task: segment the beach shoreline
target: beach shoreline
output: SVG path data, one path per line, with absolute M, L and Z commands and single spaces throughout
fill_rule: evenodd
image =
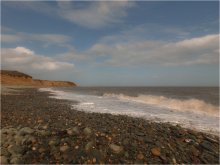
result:
M 1 153 L 1 159 L 7 163 L 67 163 L 71 164 L 76 163 L 103 163 L 110 164 L 123 163 L 132 164 L 136 163 L 161 164 L 192 163 L 197 164 L 219 164 L 219 136 L 212 135 L 184 128 L 167 123 L 157 123 L 138 118 L 133 118 L 127 116 L 84 112 L 75 110 L 71 108 L 72 101 L 60 100 L 49 98 L 50 94 L 47 92 L 39 92 L 37 87 L 27 88 L 11 86 L 7 87 L 2 86 L 1 95 L 1 146 L 3 150 Z M 19 137 L 25 139 L 19 141 Z

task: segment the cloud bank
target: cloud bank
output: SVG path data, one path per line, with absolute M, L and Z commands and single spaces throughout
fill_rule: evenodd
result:
M 73 69 L 74 67 L 73 63 L 61 62 L 56 60 L 50 57 L 48 57 L 41 55 L 35 54 L 34 51 L 24 47 L 18 47 L 14 48 L 2 48 L 1 53 L 1 64 L 3 69 L 17 70 L 22 71 L 26 73 L 32 73 L 39 72 L 48 73 L 60 71 L 68 71 Z
M 104 43 L 98 43 L 92 46 L 88 52 L 91 54 L 95 55 L 108 57 L 106 61 L 103 62 L 106 64 L 116 66 L 146 65 L 161 65 L 168 66 L 183 65 L 206 64 L 218 64 L 219 60 L 219 34 L 214 34 L 212 35 L 208 35 L 200 37 L 183 40 L 176 42 L 168 42 L 153 40 L 149 40 L 130 42 L 122 42 L 109 45 Z
M 134 6 L 134 2 L 122 1 L 115 2 L 105 1 L 100 1 L 92 3 L 91 4 L 87 6 L 77 7 L 74 3 L 59 1 L 58 6 L 60 9 L 58 13 L 61 17 L 69 21 L 79 25 L 82 26 L 92 28 L 101 28 L 111 24 L 118 23 L 122 21 L 121 18 L 125 17 L 127 14 L 126 10 Z
M 53 44 L 62 44 L 68 42 L 71 38 L 69 36 L 58 34 L 36 34 L 32 33 L 17 32 L 15 33 L 2 34 L 1 37 L 1 41 L 4 43 L 13 43 L 25 41 L 29 40 L 30 41 L 38 41 Z
M 127 10 L 130 8 L 135 6 L 135 2 L 128 1 L 124 0 L 126 1 L 99 1 L 89 2 L 85 3 L 85 2 L 63 1 L 56 1 L 55 5 L 49 2 L 36 2 L 38 1 L 32 2 L 10 2 L 4 3 L 9 6 L 18 8 L 23 9 L 30 9 L 36 12 L 38 12 L 46 14 L 51 16 L 55 16 L 68 21 L 77 25 L 89 28 L 96 29 L 102 28 L 113 24 L 122 22 L 122 18 L 126 17 L 127 15 Z

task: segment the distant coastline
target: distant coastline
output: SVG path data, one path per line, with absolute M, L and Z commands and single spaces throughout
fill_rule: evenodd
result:
M 59 81 L 45 80 L 33 79 L 32 76 L 28 75 L 27 74 L 16 71 L 6 70 L 1 70 L 1 84 L 4 85 L 10 85 L 25 86 L 29 86 L 46 87 L 70 87 L 77 86 L 76 83 L 68 81 Z

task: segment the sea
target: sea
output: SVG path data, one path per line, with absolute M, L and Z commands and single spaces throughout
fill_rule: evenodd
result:
M 73 100 L 72 109 L 75 109 L 86 112 L 107 113 L 115 115 L 127 115 L 133 117 L 143 118 L 155 122 L 168 122 L 172 124 L 178 124 L 183 127 L 197 130 L 217 135 L 219 135 L 219 87 L 69 87 L 67 88 L 40 88 L 39 91 L 48 91 L 53 95 L 48 97 L 50 97 L 58 99 Z

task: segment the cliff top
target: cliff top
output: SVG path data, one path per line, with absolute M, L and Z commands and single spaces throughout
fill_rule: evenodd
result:
M 0 70 L 1 74 L 6 75 L 12 76 L 15 77 L 19 77 L 32 78 L 32 76 L 16 71 L 6 70 Z
M 1 76 L 1 84 L 12 85 L 17 85 L 40 86 L 64 86 L 75 86 L 77 85 L 73 82 L 67 81 L 61 81 L 47 80 L 43 80 L 33 79 L 32 76 L 16 71 L 6 70 L 0 70 Z

